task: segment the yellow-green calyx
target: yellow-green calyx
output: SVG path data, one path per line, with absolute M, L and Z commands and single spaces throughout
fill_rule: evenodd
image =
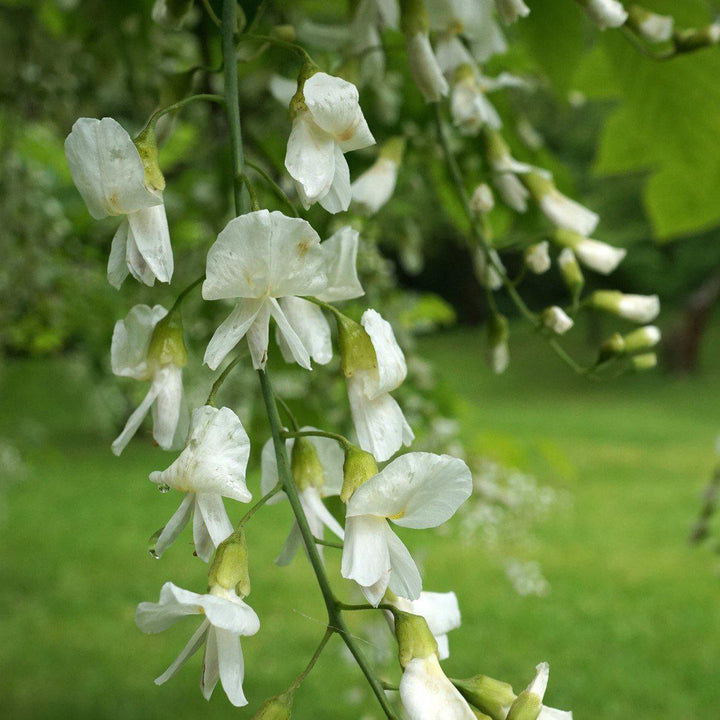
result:
M 510 151 L 508 146 L 500 134 L 494 130 L 488 128 L 484 128 L 483 136 L 485 143 L 485 148 L 488 161 L 492 168 L 495 166 L 504 158 L 510 155 Z
M 606 290 L 604 291 L 595 291 L 590 297 L 590 304 L 593 308 L 607 311 L 613 313 L 617 313 L 619 309 L 620 303 L 623 297 L 623 293 L 620 291 Z
M 304 86 L 306 81 L 316 73 L 319 72 L 319 68 L 315 64 L 308 60 L 303 63 L 297 79 L 297 89 L 295 94 L 291 99 L 289 108 L 291 120 L 295 119 L 301 113 L 307 111 L 304 95 Z
M 616 332 L 601 344 L 599 358 L 601 362 L 616 357 L 625 353 L 627 349 L 625 340 L 621 334 Z
M 401 22 L 401 30 L 409 39 L 420 33 L 427 33 L 429 29 L 429 18 L 427 8 L 424 0 L 400 0 Z
M 654 353 L 647 353 L 634 356 L 633 355 L 632 362 L 633 369 L 637 371 L 644 371 L 654 369 L 657 365 L 657 355 Z
M 456 83 L 460 83 L 464 81 L 471 81 L 475 80 L 475 72 L 472 66 L 468 63 L 463 63 L 456 68 L 454 79 Z
M 520 176 L 520 177 L 536 202 L 540 202 L 543 197 L 556 191 L 554 184 L 549 178 L 543 176 L 536 172 L 530 172 Z
M 257 712 L 253 717 L 253 720 L 290 720 L 294 698 L 294 690 L 290 689 L 284 693 L 278 695 L 265 701 L 260 707 Z
M 324 484 L 325 480 L 323 468 L 316 449 L 314 445 L 309 438 L 301 437 L 295 439 L 291 455 L 291 466 L 293 478 L 298 489 L 302 491 L 312 487 L 321 488 Z
M 218 546 L 211 564 L 208 575 L 208 587 L 220 586 L 226 590 L 233 590 L 242 597 L 249 595 L 251 588 L 248 567 L 248 550 L 245 535 L 241 527 L 234 532 Z
M 396 637 L 398 644 L 400 666 L 404 669 L 413 659 L 423 659 L 437 653 L 437 643 L 428 626 L 424 617 L 398 610 L 393 611 Z
M 462 680 L 453 680 L 453 683 L 468 702 L 494 720 L 504 720 L 509 707 L 514 703 L 516 696 L 511 685 L 484 675 L 477 675 L 468 679 Z
M 348 445 L 345 450 L 345 457 L 343 467 L 343 484 L 340 495 L 341 500 L 346 503 L 349 501 L 355 491 L 363 484 L 378 473 L 378 467 L 373 455 L 353 445 Z
M 153 122 L 151 123 L 135 138 L 134 143 L 137 149 L 143 164 L 145 180 L 145 185 L 149 190 L 160 193 L 165 189 L 165 179 L 159 167 L 157 141 Z
M 567 247 L 571 249 L 575 249 L 581 241 L 585 239 L 583 236 L 575 232 L 562 228 L 556 228 L 551 237 L 556 244 L 562 247 Z
M 370 337 L 363 327 L 358 323 L 345 316 L 338 313 L 336 315 L 338 331 L 338 341 L 341 359 L 340 364 L 345 377 L 352 377 L 357 371 L 377 369 L 377 357 Z
M 383 145 L 379 153 L 380 158 L 387 159 L 399 166 L 401 164 L 403 157 L 406 143 L 404 137 L 400 136 L 394 136 L 387 140 Z
M 572 294 L 576 296 L 580 294 L 585 282 L 583 274 L 576 257 L 572 251 L 569 249 L 561 252 L 558 262 L 564 282 Z
M 172 364 L 182 368 L 187 362 L 188 357 L 183 335 L 183 326 L 181 314 L 177 312 L 171 312 L 158 322 L 153 332 L 148 350 L 148 360 L 150 365 L 159 366 Z
M 506 343 L 509 338 L 509 324 L 507 319 L 503 314 L 494 313 L 491 317 L 488 323 L 488 344 L 493 348 Z
M 512 705 L 507 715 L 507 720 L 537 720 L 542 709 L 542 699 L 537 695 L 525 689 L 516 699 Z

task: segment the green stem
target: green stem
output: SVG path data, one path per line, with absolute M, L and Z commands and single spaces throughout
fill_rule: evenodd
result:
M 306 548 L 307 554 L 316 577 L 328 612 L 329 627 L 340 634 L 364 674 L 385 714 L 391 720 L 397 720 L 389 705 L 380 682 L 375 676 L 366 659 L 359 649 L 344 620 L 338 607 L 311 530 L 300 501 L 291 473 L 282 433 L 281 423 L 271 384 L 266 369 L 258 372 L 274 445 L 279 478 L 288 497 Z
M 201 0 L 204 8 L 212 22 L 213 22 L 219 29 L 222 25 L 221 21 L 210 4 L 209 0 Z
M 279 482 L 275 487 L 266 494 L 254 505 L 246 512 L 239 522 L 237 527 L 240 528 L 244 526 L 254 515 L 258 510 L 262 507 L 273 497 L 282 490 L 282 486 Z
M 342 610 L 349 611 L 362 611 L 383 610 L 395 613 L 398 609 L 394 606 L 387 603 L 381 603 L 376 606 L 369 604 L 350 604 L 339 602 L 336 603 L 337 607 Z
M 287 416 L 289 420 L 294 432 L 299 432 L 299 426 L 292 412 L 287 403 L 283 399 L 276 395 L 276 400 Z
M 182 303 L 188 294 L 196 287 L 202 283 L 205 278 L 204 274 L 195 280 L 182 291 L 177 297 L 175 301 L 168 314 L 170 314 L 179 308 Z
M 241 351 L 228 365 L 223 371 L 214 383 L 209 394 L 205 404 L 215 407 L 216 397 L 220 388 L 234 367 L 247 355 L 247 351 Z
M 297 54 L 306 62 L 316 65 L 309 53 L 303 48 L 300 45 L 271 36 L 265 35 L 248 33 L 243 36 L 246 39 L 257 40 L 274 45 L 293 52 Z
M 319 644 L 316 650 L 305 669 L 300 673 L 290 686 L 289 690 L 296 690 L 302 683 L 313 668 L 320 656 L 334 631 L 332 628 L 328 627 Z
M 193 102 L 202 101 L 214 102 L 220 104 L 225 103 L 225 99 L 222 95 L 208 94 L 197 94 L 185 98 L 175 103 L 155 111 L 150 117 L 144 128 L 147 128 L 156 123 L 160 118 L 169 113 L 176 111 Z
M 344 449 L 353 445 L 349 440 L 340 434 L 317 430 L 308 430 L 306 431 L 285 432 L 281 433 L 284 438 L 315 437 L 321 437 L 334 440 L 343 446 Z
M 246 161 L 246 166 L 251 168 L 261 176 L 265 181 L 277 197 L 288 206 L 295 217 L 300 217 L 299 212 L 294 204 L 278 184 L 262 167 L 250 161 Z
M 316 544 L 341 550 L 345 548 L 342 543 L 332 542 L 334 541 L 328 541 L 320 538 L 314 537 L 314 540 Z

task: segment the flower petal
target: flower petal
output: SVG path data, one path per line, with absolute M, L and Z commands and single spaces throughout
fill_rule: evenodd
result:
M 381 157 L 364 173 L 357 178 L 352 184 L 351 189 L 353 205 L 370 215 L 374 215 L 383 206 L 388 202 L 394 191 L 397 180 L 398 170 L 398 164 L 387 158 Z
M 194 495 L 188 492 L 183 499 L 179 507 L 162 530 L 152 550 L 154 556 L 159 558 L 165 551 L 177 538 L 191 518 L 194 506 Z
M 222 324 L 217 328 L 210 341 L 205 352 L 204 361 L 212 370 L 216 369 L 222 361 L 248 331 L 258 314 L 264 302 L 263 300 L 242 299 Z
M 183 393 L 182 376 L 182 369 L 176 365 L 170 364 L 159 369 L 153 382 L 161 386 L 155 403 L 152 408 L 153 426 L 153 436 L 160 447 L 167 450 L 172 447 L 180 416 Z
M 193 535 L 195 553 L 202 561 L 208 563 L 211 561 L 216 548 L 213 542 L 201 511 L 198 505 L 197 496 L 194 496 Z
M 335 142 L 332 136 L 317 126 L 308 112 L 301 112 L 294 120 L 288 141 L 285 162 L 285 166 L 290 175 L 296 182 L 301 201 L 306 209 L 327 193 L 333 181 L 335 170 Z
M 238 708 L 248 704 L 242 686 L 244 675 L 244 661 L 240 642 L 237 634 L 217 628 L 216 636 L 218 660 L 220 680 L 224 691 L 232 704 Z
M 127 218 L 124 218 L 120 224 L 113 238 L 108 261 L 107 271 L 108 281 L 112 287 L 119 289 L 127 276 L 129 272 L 126 260 L 126 251 L 128 238 L 129 224 Z
M 232 600 L 210 594 L 200 596 L 199 604 L 203 607 L 208 619 L 214 627 L 231 632 L 236 635 L 249 636 L 256 634 L 260 628 L 259 618 L 253 609 L 237 596 Z
M 289 353 L 296 361 L 302 367 L 309 370 L 312 369 L 308 350 L 288 320 L 278 302 L 275 298 L 269 298 L 268 303 L 269 310 L 277 324 L 278 332 L 283 336 Z
M 391 568 L 386 529 L 387 525 L 384 519 L 368 515 L 356 517 L 348 517 L 345 529 L 345 540 L 342 558 L 342 576 L 348 579 L 352 579 L 362 586 L 371 586 L 384 578 L 389 578 Z
M 390 518 L 398 525 L 418 529 L 438 526 L 449 519 L 472 492 L 472 478 L 469 468 L 462 460 L 450 456 L 427 453 L 409 453 L 396 458 L 379 473 L 357 489 L 348 503 L 347 517 L 370 515 Z
M 339 145 L 335 145 L 334 154 L 335 170 L 332 183 L 327 192 L 319 198 L 320 205 L 328 212 L 333 214 L 346 211 L 349 207 L 352 196 L 350 180 L 349 168 Z
M 208 630 L 204 655 L 200 686 L 202 694 L 206 700 L 209 700 L 219 679 L 219 671 L 218 654 L 216 634 L 217 630 L 211 625 Z
M 293 521 L 293 525 L 280 553 L 275 561 L 278 566 L 283 567 L 289 565 L 294 558 L 299 548 L 303 541 L 301 533 L 297 522 Z
M 149 369 L 147 363 L 147 355 L 152 335 L 156 324 L 167 314 L 167 310 L 159 304 L 151 308 L 146 305 L 136 305 L 131 309 L 126 317 L 115 324 L 111 346 L 111 365 L 113 373 L 118 376 L 131 377 L 138 380 L 145 380 L 150 378 Z
M 422 580 L 416 565 L 407 548 L 392 530 L 386 525 L 387 543 L 390 556 L 391 570 L 389 581 L 389 587 L 394 593 L 412 600 L 419 598 L 422 590 Z
M 321 499 L 317 489 L 311 487 L 302 492 L 303 505 L 308 516 L 312 515 L 318 522 L 318 527 L 312 530 L 318 533 L 316 537 L 322 538 L 322 526 L 324 525 L 340 539 L 344 539 L 344 532 L 342 527 L 324 504 Z
M 270 304 L 272 299 L 268 298 L 263 301 L 259 311 L 256 316 L 247 333 L 247 340 L 254 369 L 260 369 L 265 367 L 268 359 L 269 343 L 269 321 L 271 309 Z
M 441 593 L 431 592 L 423 592 L 418 599 L 412 603 L 413 612 L 421 615 L 426 619 L 429 628 L 433 635 L 444 635 L 451 631 L 460 627 L 461 623 L 461 616 L 456 594 L 452 592 Z
M 199 511 L 202 516 L 204 523 L 213 544 L 217 548 L 233 531 L 233 527 L 227 515 L 221 496 L 219 494 L 205 493 L 196 495 L 196 512 Z
M 111 447 L 114 454 L 119 456 L 136 433 L 157 397 L 160 392 L 162 387 L 160 383 L 153 382 L 144 399 L 128 419 L 124 428 L 120 434 L 113 442 Z
M 279 300 L 279 306 L 286 319 L 312 360 L 320 364 L 327 364 L 332 358 L 332 347 L 330 326 L 320 307 L 306 300 L 292 296 L 288 296 Z M 291 348 L 278 326 L 276 338 L 286 362 L 296 361 Z
M 178 656 L 162 675 L 158 676 L 154 681 L 156 685 L 161 685 L 173 677 L 184 664 L 202 645 L 205 641 L 209 626 L 208 620 L 204 620 L 192 636 L 186 645 Z
M 367 309 L 360 320 L 363 327 L 369 335 L 377 357 L 377 382 L 366 383 L 365 392 L 371 399 L 385 393 L 390 392 L 401 385 L 407 374 L 407 367 L 404 355 L 395 338 L 392 326 L 376 311 L 372 309 Z
M 135 615 L 135 621 L 139 629 L 144 633 L 151 634 L 162 632 L 170 627 L 183 617 L 200 613 L 198 602 L 201 596 L 179 588 L 170 582 L 166 582 L 162 587 L 158 603 L 148 602 L 142 602 L 137 607 Z
M 317 294 L 318 299 L 327 302 L 334 302 L 356 298 L 364 295 L 364 291 L 358 279 L 356 266 L 359 238 L 359 232 L 350 226 L 344 226 L 322 243 L 320 247 L 325 262 L 328 284 L 326 288 Z
M 143 258 L 154 275 L 159 281 L 169 283 L 173 275 L 174 263 L 166 214 L 164 203 L 153 207 L 142 209 L 128 215 L 129 227 L 129 232 Z

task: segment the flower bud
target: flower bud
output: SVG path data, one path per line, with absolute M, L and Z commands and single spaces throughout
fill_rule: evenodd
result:
M 148 362 L 152 365 L 160 366 L 172 364 L 180 368 L 184 367 L 187 362 L 187 350 L 184 342 L 182 317 L 180 313 L 171 311 L 157 323 L 152 334 L 148 350 Z
M 377 357 L 370 336 L 360 324 L 337 312 L 336 316 L 338 332 L 338 342 L 340 353 L 340 367 L 346 378 L 352 377 L 356 371 L 377 369 Z
M 624 341 L 627 352 L 632 353 L 652 348 L 660 342 L 661 338 L 661 331 L 655 326 L 649 325 L 638 329 L 624 336 Z
M 581 3 L 584 7 L 589 17 L 602 29 L 619 27 L 624 24 L 628 17 L 628 13 L 624 8 L 621 2 L 617 0 L 581 0 Z
M 529 15 L 530 9 L 523 0 L 496 0 L 496 2 L 498 13 L 505 24 L 510 24 L 515 22 L 520 17 L 525 17 Z
M 345 503 L 349 501 L 354 491 L 372 477 L 378 474 L 378 466 L 372 454 L 353 445 L 349 445 L 345 450 L 345 456 L 343 466 L 343 483 L 340 495 L 341 500 Z
M 245 535 L 241 528 L 234 532 L 217 547 L 208 574 L 208 584 L 210 588 L 220 587 L 226 590 L 234 590 L 241 598 L 249 595 L 251 589 L 248 568 L 248 550 Z
M 600 348 L 599 357 L 599 362 L 603 362 L 623 354 L 626 352 L 626 344 L 623 336 L 616 332 L 611 337 L 604 341 Z
M 570 248 L 583 264 L 596 272 L 607 275 L 614 271 L 626 255 L 626 249 L 618 248 L 603 242 L 592 239 L 566 229 L 557 228 L 552 237 L 555 243 L 565 248 Z
M 152 122 L 134 139 L 134 143 L 141 158 L 144 170 L 146 186 L 151 192 L 162 193 L 166 185 L 164 177 L 159 167 L 157 141 L 154 125 Z
M 469 703 L 493 719 L 505 718 L 516 697 L 511 685 L 484 675 L 478 675 L 465 680 L 453 680 L 455 686 Z
M 549 665 L 546 663 L 540 663 L 537 667 L 537 672 L 536 676 L 527 689 L 520 693 L 513 703 L 507 715 L 507 720 L 537 720 L 543 708 L 542 702 L 548 682 L 549 676 Z
M 291 467 L 293 478 L 298 489 L 302 491 L 311 487 L 323 487 L 325 480 L 324 471 L 316 449 L 310 438 L 304 437 L 295 438 L 291 454 Z
M 565 283 L 574 298 L 579 296 L 584 286 L 584 277 L 582 271 L 572 250 L 568 248 L 564 248 L 560 253 L 558 257 L 558 264 Z
M 559 306 L 552 306 L 543 311 L 542 316 L 542 321 L 545 326 L 557 334 L 562 335 L 572 328 L 574 324 L 573 320 Z
M 487 330 L 488 336 L 489 358 L 489 362 L 493 370 L 497 374 L 502 374 L 506 369 L 509 363 L 509 351 L 508 347 L 509 329 L 508 321 L 506 317 L 495 312 L 490 318 Z
M 654 353 L 647 353 L 633 356 L 631 360 L 633 369 L 637 371 L 644 371 L 654 369 L 657 365 L 657 355 Z
M 294 698 L 294 688 L 267 700 L 262 704 L 254 716 L 252 720 L 290 720 Z
M 670 16 L 658 14 L 638 5 L 634 5 L 629 9 L 628 25 L 639 35 L 647 41 L 653 43 L 668 42 L 672 37 L 674 29 L 674 18 Z
M 490 187 L 487 183 L 482 183 L 476 187 L 470 199 L 470 204 L 471 208 L 476 214 L 481 215 L 487 214 L 491 212 L 495 205 L 494 195 Z
M 628 294 L 624 294 L 619 291 L 596 291 L 590 296 L 589 303 L 591 307 L 609 312 L 631 321 L 641 323 L 651 322 L 658 315 L 660 308 L 660 303 L 657 295 L 648 296 Z
M 400 664 L 403 669 L 414 659 L 426 658 L 437 653 L 437 643 L 428 626 L 424 617 L 395 609 L 393 611 L 396 639 L 397 637 Z
M 527 248 L 524 253 L 524 259 L 526 267 L 535 274 L 542 274 L 548 271 L 551 266 L 551 261 L 549 253 L 549 245 L 548 241 L 543 241 L 532 245 Z

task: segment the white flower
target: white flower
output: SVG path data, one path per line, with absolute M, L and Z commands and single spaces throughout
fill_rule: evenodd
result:
M 619 0 L 584 0 L 583 4 L 589 17 L 602 29 L 619 27 L 625 23 L 629 15 Z
M 502 122 L 495 108 L 485 95 L 484 90 L 476 74 L 469 65 L 461 65 L 457 72 L 451 95 L 451 113 L 455 124 L 463 135 L 476 135 L 483 126 L 488 126 L 494 129 L 498 129 L 502 126 Z
M 343 482 L 343 472 L 344 452 L 335 440 L 321 437 L 307 437 L 316 450 L 323 472 L 322 482 L 306 487 L 298 487 L 299 498 L 312 533 L 315 538 L 323 539 L 325 526 L 341 540 L 345 537 L 343 528 L 324 505 L 322 498 L 339 495 Z M 270 438 L 262 449 L 262 467 L 261 490 L 264 496 L 278 484 L 279 478 L 273 442 Z M 302 542 L 302 536 L 295 520 L 291 531 L 277 560 L 277 564 L 283 566 L 291 562 Z M 286 498 L 285 492 L 281 492 L 269 500 L 270 505 Z M 295 443 L 295 439 L 287 439 L 285 449 L 290 456 Z M 302 430 L 313 430 L 313 427 L 303 427 Z M 322 546 L 317 548 L 322 556 Z
M 624 258 L 626 254 L 626 250 L 622 248 L 617 248 L 603 242 L 583 236 L 573 231 L 560 229 L 555 232 L 553 239 L 564 248 L 570 248 L 583 264 L 593 270 L 604 275 L 612 273 Z
M 157 539 L 153 552 L 157 558 L 173 543 L 193 515 L 193 531 L 196 554 L 208 563 L 216 547 L 231 534 L 233 529 L 223 505 L 222 496 L 244 503 L 250 502 L 252 496 L 245 483 L 245 476 L 250 450 L 250 441 L 240 420 L 230 408 L 217 409 L 210 406 L 202 406 L 193 411 L 187 444 L 176 460 L 165 470 L 152 472 L 149 479 L 161 487 L 166 486 L 186 494 L 182 502 Z
M 671 39 L 674 31 L 674 17 L 667 15 L 662 15 L 648 10 L 637 5 L 631 7 L 629 15 L 629 23 L 643 38 L 649 42 L 656 43 L 666 42 Z
M 438 645 L 438 655 L 441 660 L 446 659 L 449 655 L 448 633 L 461 626 L 461 616 L 457 598 L 454 592 L 439 593 L 422 591 L 417 600 L 411 600 L 401 597 L 396 597 L 388 602 L 403 611 L 424 617 L 430 631 L 433 635 Z M 394 633 L 394 623 L 392 613 L 386 612 L 386 616 Z
M 476 64 L 474 58 L 459 37 L 453 32 L 445 32 L 437 39 L 435 51 L 435 55 L 437 59 L 438 65 L 448 80 L 452 80 L 457 69 L 463 65 L 468 65 L 477 70 Z
M 470 206 L 473 211 L 478 214 L 487 214 L 491 212 L 495 206 L 494 196 L 490 187 L 487 183 L 480 183 L 475 189 L 470 199 Z
M 496 0 L 497 9 L 500 16 L 504 23 L 508 24 L 512 24 L 520 17 L 527 17 L 530 13 L 530 9 L 523 0 Z
M 587 237 L 594 231 L 599 221 L 599 216 L 587 208 L 562 194 L 554 185 L 551 180 L 535 171 L 524 176 L 524 180 L 534 198 L 547 218 L 557 227 L 565 229 Z
M 560 335 L 565 333 L 572 328 L 574 324 L 572 319 L 562 309 L 557 306 L 553 306 L 543 311 L 542 318 L 543 324 L 552 331 Z
M 542 274 L 548 271 L 551 266 L 551 261 L 549 253 L 549 241 L 542 241 L 528 247 L 525 252 L 525 263 L 529 270 L 535 274 Z
M 151 386 L 142 402 L 131 415 L 121 433 L 112 444 L 114 454 L 119 455 L 137 431 L 151 407 L 153 411 L 153 437 L 163 449 L 170 449 L 179 421 L 183 391 L 182 384 L 182 369 L 186 359 L 181 330 L 169 328 L 166 335 L 174 335 L 166 346 L 154 335 L 158 325 L 167 315 L 167 310 L 161 306 L 135 305 L 125 319 L 117 322 L 114 328 L 111 347 L 111 364 L 114 375 L 133 378 L 140 381 L 151 380 Z M 174 352 L 168 354 L 170 347 Z
M 533 173 L 542 179 L 550 178 L 550 174 L 543 170 L 517 160 L 513 157 L 507 144 L 499 133 L 491 130 L 486 130 L 484 136 L 487 159 L 493 173 L 493 182 L 502 199 L 506 204 L 517 212 L 525 213 L 527 209 L 527 203 L 530 193 L 517 176 Z
M 201 681 L 201 690 L 205 698 L 209 699 L 219 679 L 228 698 L 233 705 L 239 707 L 247 704 L 242 685 L 244 677 L 244 662 L 239 637 L 254 635 L 259 629 L 259 620 L 256 614 L 234 591 L 215 586 L 206 594 L 201 595 L 181 588 L 169 582 L 163 585 L 158 603 L 144 602 L 138 605 L 135 617 L 136 623 L 141 631 L 152 634 L 162 632 L 173 625 L 184 616 L 197 614 L 203 616 L 203 620 L 178 657 L 154 682 L 159 685 L 173 677 L 186 661 L 204 644 L 205 648 Z
M 343 153 L 373 145 L 375 141 L 368 127 L 359 104 L 358 90 L 353 84 L 322 72 L 317 72 L 305 81 L 302 87 L 303 102 L 297 108 L 287 146 L 285 165 L 295 184 L 302 203 L 306 209 L 318 201 L 328 212 L 335 213 L 348 209 L 351 197 L 349 169 Z
M 493 174 L 493 182 L 497 191 L 504 202 L 511 208 L 517 212 L 522 213 L 527 212 L 528 200 L 530 193 L 516 175 L 512 173 L 507 173 L 497 172 Z
M 297 81 L 278 74 L 273 74 L 270 78 L 268 88 L 274 99 L 287 108 L 292 100 L 297 90 Z
M 407 37 L 407 53 L 410 72 L 415 82 L 427 102 L 437 102 L 448 93 L 449 87 L 436 58 L 431 46 L 428 34 L 422 31 Z
M 399 688 L 402 704 L 409 720 L 475 720 L 476 716 L 467 702 L 443 672 L 436 653 L 424 658 L 413 658 L 405 667 Z
M 399 406 L 389 393 L 401 386 L 407 374 L 407 367 L 404 355 L 395 338 L 391 325 L 374 310 L 370 309 L 362 315 L 361 324 L 369 336 L 377 359 L 377 367 L 366 370 L 356 370 L 347 381 L 351 413 L 360 447 L 369 452 L 380 462 L 387 460 L 404 444 L 409 445 L 415 437 Z
M 267 362 L 270 316 L 274 318 L 292 356 L 301 366 L 310 369 L 310 360 L 307 349 L 289 322 L 278 302 L 278 298 L 317 294 L 327 286 L 325 264 L 318 235 L 306 221 L 288 217 L 277 211 L 259 210 L 238 217 L 230 221 L 208 252 L 206 274 L 202 289 L 204 300 L 240 298 L 240 302 L 215 332 L 205 352 L 204 362 L 214 370 L 246 333 L 254 368 L 263 368 Z
M 590 302 L 593 307 L 607 311 L 634 322 L 645 324 L 653 321 L 660 312 L 660 302 L 657 295 L 648 296 L 631 294 L 624 294 L 619 291 L 595 291 L 590 298 Z
M 330 303 L 353 299 L 365 294 L 357 276 L 356 265 L 359 237 L 359 233 L 350 226 L 343 226 L 319 246 L 323 257 L 328 283 L 324 290 L 316 294 L 318 299 Z M 296 297 L 286 297 L 279 300 L 279 304 L 290 325 L 304 346 L 310 358 L 320 364 L 327 364 L 332 358 L 331 328 L 320 307 L 309 301 Z M 278 325 L 276 339 L 284 359 L 288 362 L 293 362 L 293 355 Z
M 353 182 L 351 187 L 353 204 L 357 206 L 369 215 L 374 215 L 380 208 L 386 204 L 393 194 L 397 180 L 399 165 L 395 160 L 389 157 L 380 156 L 376 162 Z
M 388 524 L 388 519 L 400 526 L 419 529 L 436 527 L 449 519 L 472 492 L 471 472 L 463 461 L 449 456 L 426 453 L 409 453 L 396 459 L 354 492 L 347 505 L 344 549 L 342 559 L 342 576 L 357 581 L 370 604 L 378 605 L 388 587 L 397 595 L 413 600 L 419 599 L 422 587 L 421 577 L 410 553 Z
M 168 227 L 162 196 L 162 187 L 152 187 L 148 185 L 142 159 L 129 134 L 112 118 L 80 118 L 75 123 L 65 142 L 65 151 L 71 175 L 93 218 L 101 219 L 107 216 L 125 215 L 113 239 L 108 265 L 108 280 L 114 287 L 119 288 L 129 272 L 140 282 L 152 286 L 156 278 L 162 282 L 170 282 L 173 272 L 173 259 Z

